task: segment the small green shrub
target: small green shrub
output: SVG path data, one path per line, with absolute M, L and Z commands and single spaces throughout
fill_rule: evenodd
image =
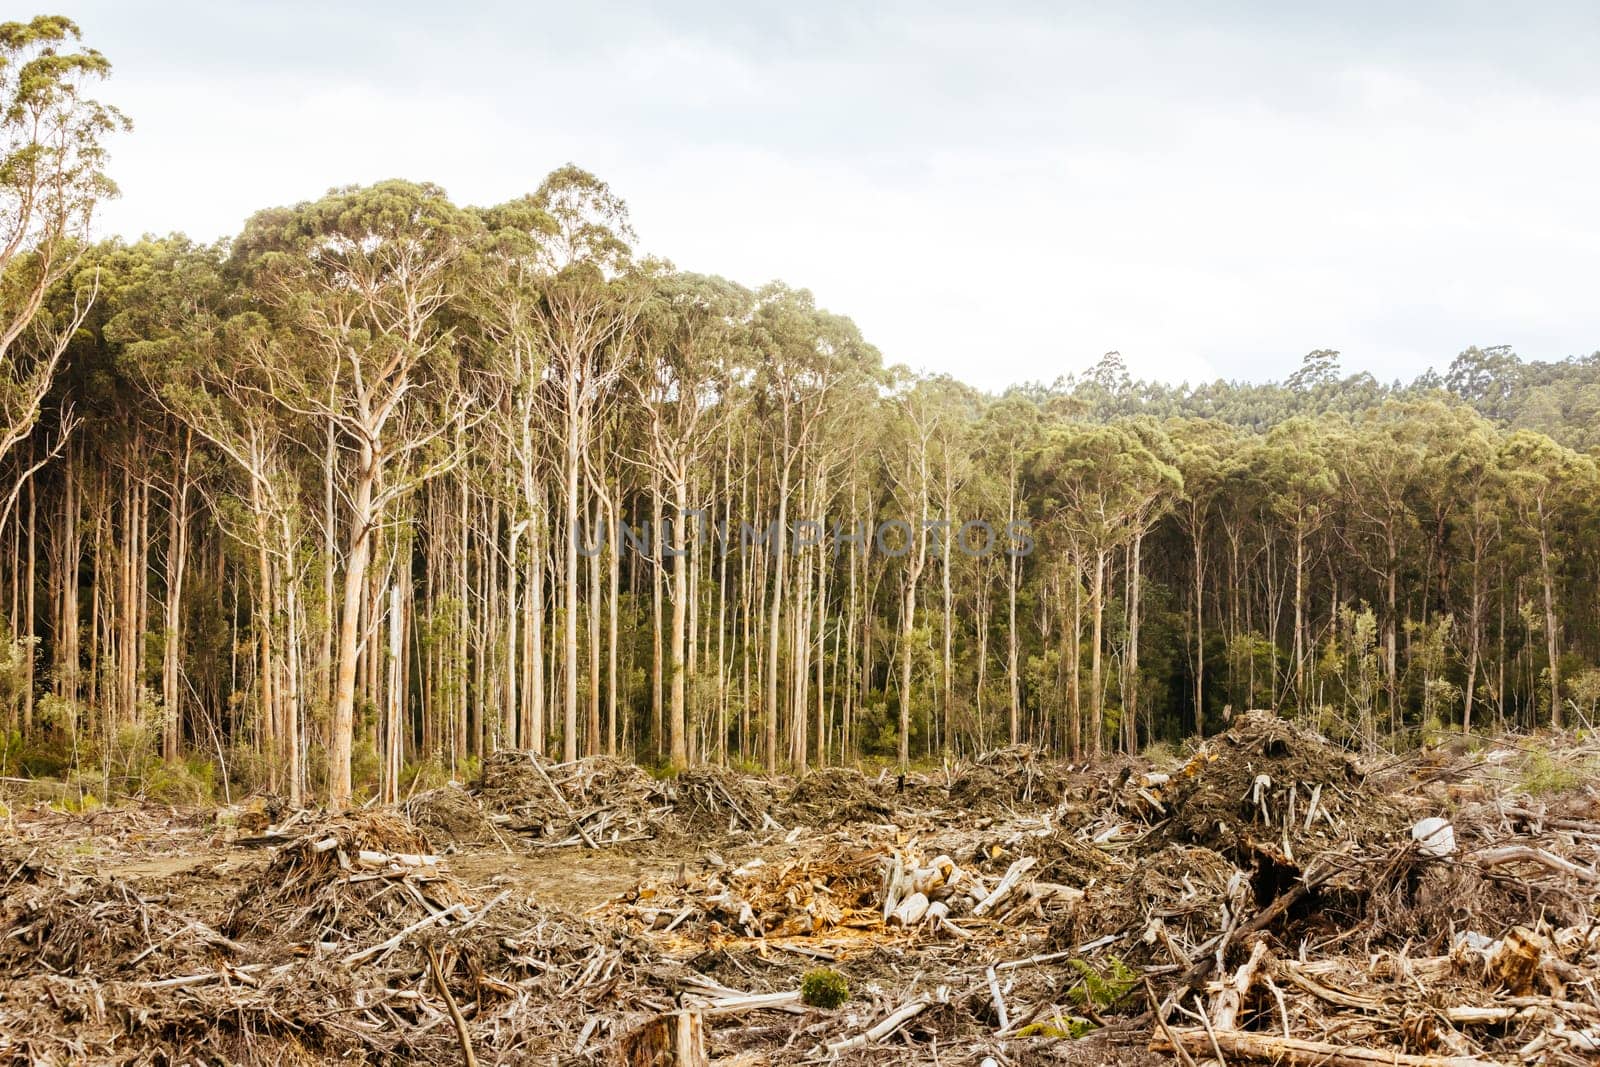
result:
M 211 761 L 191 756 L 181 761 L 151 761 L 144 769 L 141 780 L 141 791 L 150 798 L 169 803 L 193 805 L 204 805 L 214 801 L 217 787 L 216 770 Z
M 92 813 L 103 806 L 98 797 L 92 792 L 85 792 L 80 796 L 66 795 L 59 800 L 51 803 L 50 807 L 60 812 L 72 814 L 81 814 Z
M 1146 746 L 1143 755 L 1151 764 L 1159 769 L 1179 764 L 1180 760 L 1177 752 L 1171 743 L 1165 740 L 1156 740 Z
M 440 761 L 431 756 L 420 761 L 408 764 L 402 769 L 400 791 L 403 796 L 438 788 L 446 784 L 450 777 Z
M 848 984 L 844 976 L 831 969 L 819 968 L 807 972 L 802 979 L 800 992 L 802 1002 L 807 1005 L 827 1009 L 834 1009 L 845 1003 L 849 998 Z
M 1521 785 L 1522 790 L 1533 796 L 1569 791 L 1580 787 L 1585 779 L 1583 774 L 1573 768 L 1559 764 L 1545 751 L 1532 751 L 1523 763 Z

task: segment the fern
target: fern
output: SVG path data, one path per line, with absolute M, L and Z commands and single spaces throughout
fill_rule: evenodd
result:
M 1108 956 L 1103 972 L 1081 958 L 1068 961 L 1070 967 L 1079 974 L 1081 981 L 1068 991 L 1068 997 L 1073 1003 L 1101 1011 L 1117 1007 L 1140 983 L 1139 975 L 1125 964 L 1118 956 Z

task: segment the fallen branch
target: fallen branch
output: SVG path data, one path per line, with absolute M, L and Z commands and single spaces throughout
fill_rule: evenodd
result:
M 828 1044 L 826 1049 L 831 1053 L 862 1047 L 875 1043 L 895 1032 L 929 1007 L 931 1002 L 924 1000 L 916 1000 L 907 1003 L 861 1034 Z
M 972 914 L 976 917 L 982 917 L 1006 899 L 1020 883 L 1022 878 L 1038 861 L 1033 857 L 1025 857 L 1012 863 L 994 890 L 974 907 Z
M 1474 852 L 1469 858 L 1479 865 L 1487 868 L 1522 861 L 1537 863 L 1549 869 L 1572 875 L 1592 884 L 1600 884 L 1600 871 L 1582 866 L 1542 849 L 1524 845 L 1511 845 Z
M 387 940 L 347 956 L 342 962 L 347 966 L 354 966 L 394 949 L 414 933 L 448 917 L 465 911 L 465 906 L 458 904 L 439 912 L 434 913 L 408 926 Z
M 1229 1056 L 1262 1061 L 1285 1067 L 1500 1067 L 1495 1062 L 1470 1056 L 1439 1056 L 1417 1055 L 1309 1040 L 1286 1038 L 1256 1032 L 1195 1028 L 1163 1029 L 1150 1043 L 1151 1051 L 1174 1052 L 1178 1050 L 1210 1056 L 1218 1050 Z
M 800 993 L 793 991 L 776 993 L 700 998 L 686 998 L 683 1003 L 685 1008 L 692 1008 L 706 1017 L 718 1017 L 759 1010 L 778 1010 L 798 1013 L 802 1011 Z
M 444 1001 L 457 1034 L 464 1058 L 465 1067 L 477 1067 L 477 1060 L 472 1047 L 469 1030 L 461 1011 L 449 989 L 443 975 L 438 957 L 432 945 L 425 945 L 424 950 L 428 958 L 435 987 Z

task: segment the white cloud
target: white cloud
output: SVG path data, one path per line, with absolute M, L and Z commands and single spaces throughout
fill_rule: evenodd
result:
M 1508 342 L 1544 359 L 1600 348 L 1600 310 L 1591 293 L 1600 222 L 1591 184 L 1600 164 L 1600 98 L 1575 71 L 1574 46 L 1593 26 L 1380 27 L 1365 37 L 1347 26 L 1235 19 L 1202 26 L 1181 15 L 1056 17 L 1023 9 L 983 18 L 960 12 L 696 15 L 595 16 L 508 9 L 492 18 L 424 21 L 421 13 L 295 9 L 295 33 L 242 8 L 188 25 L 189 39 L 115 9 L 80 17 L 91 40 L 118 64 L 108 92 L 139 124 L 116 149 L 115 172 L 126 194 L 103 215 L 108 232 L 183 229 L 203 238 L 233 232 L 253 209 L 316 195 L 332 184 L 399 176 L 438 181 L 466 203 L 511 198 L 569 159 L 597 172 L 631 203 L 643 246 L 689 268 L 757 284 L 774 276 L 813 289 L 826 307 L 852 315 L 889 358 L 993 387 L 1082 369 L 1108 349 L 1120 349 L 1136 374 L 1190 382 L 1218 376 L 1283 377 L 1311 347 L 1342 348 L 1348 368 L 1405 378 L 1473 343 Z

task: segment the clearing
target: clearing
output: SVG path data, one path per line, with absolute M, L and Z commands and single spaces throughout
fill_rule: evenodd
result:
M 666 782 L 608 757 L 562 765 L 514 752 L 490 757 L 479 780 L 334 818 L 264 802 L 217 812 L 134 805 L 74 814 L 12 794 L 0 824 L 0 1061 L 34 1063 L 612 1063 L 1222 1064 L 1247 1062 L 1428 1067 L 1595 1063 L 1600 1056 L 1600 801 L 1590 780 L 1600 748 L 1573 735 L 1499 739 L 1470 752 L 1429 751 L 1365 762 L 1269 713 L 1253 712 L 1170 766 L 1125 759 L 1074 767 L 1013 747 L 926 777 L 817 770 L 796 783 L 701 767 Z

